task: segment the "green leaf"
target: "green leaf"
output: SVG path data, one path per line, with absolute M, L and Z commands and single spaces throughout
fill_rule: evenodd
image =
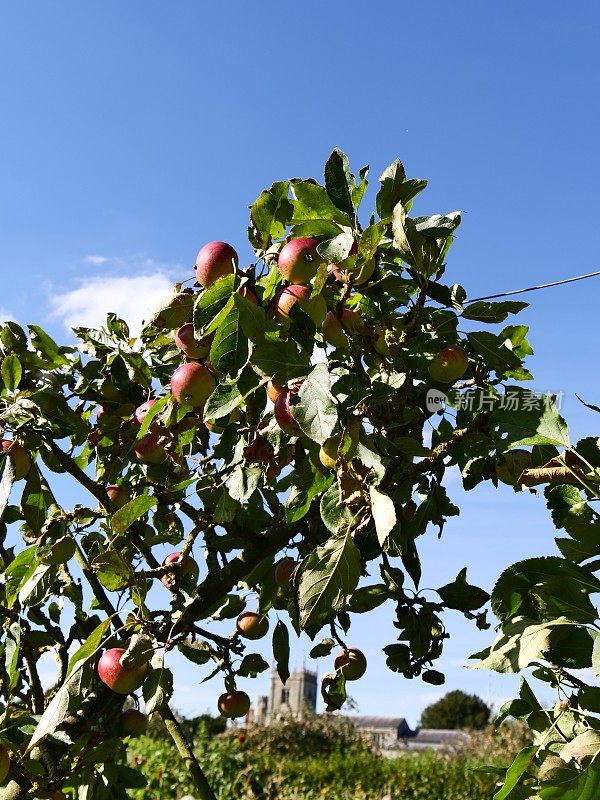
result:
M 199 665 L 203 665 L 209 662 L 211 658 L 211 654 L 208 645 L 204 642 L 181 642 L 177 647 L 180 652 L 190 661 Z
M 84 663 L 93 657 L 100 647 L 110 627 L 112 617 L 101 622 L 92 632 L 85 641 L 73 654 L 70 659 L 68 664 L 66 676 L 68 679 L 75 671 L 80 670 Z
M 157 505 L 157 501 L 155 497 L 148 495 L 139 495 L 130 501 L 112 515 L 111 522 L 112 527 L 115 532 L 121 534 L 128 530 L 131 525 L 145 515 L 151 509 Z
M 170 392 L 155 400 L 156 401 L 147 411 L 137 434 L 136 440 L 139 440 L 146 436 L 153 422 L 158 414 L 162 412 L 172 399 Z
M 398 644 L 392 644 L 385 647 L 383 649 L 387 657 L 386 660 L 386 664 L 389 669 L 393 671 L 402 673 L 410 667 L 411 661 L 411 655 L 410 646 L 400 643 Z
M 249 229 L 250 241 L 253 247 L 260 251 L 266 251 L 274 239 L 279 239 L 284 236 L 286 228 L 290 223 L 293 215 L 293 206 L 289 198 L 289 181 L 273 183 L 270 189 L 262 192 L 250 208 L 251 225 Z
M 332 650 L 336 644 L 334 640 L 330 638 L 324 638 L 316 645 L 310 650 L 309 655 L 310 659 L 317 659 L 317 658 L 329 656 Z
M 503 673 L 515 673 L 521 671 L 543 656 L 550 646 L 550 637 L 554 628 L 561 626 L 569 626 L 573 624 L 571 620 L 563 617 L 540 624 L 535 624 L 532 620 L 525 617 L 515 617 L 503 625 L 500 633 L 495 640 L 488 652 L 483 654 L 482 659 L 474 665 L 470 665 L 469 669 L 488 669 Z
M 266 326 L 266 317 L 265 310 L 260 306 L 258 306 L 238 293 L 234 294 L 234 302 L 239 314 L 239 325 L 245 337 L 251 341 L 257 343 L 263 340 Z
M 41 485 L 40 475 L 37 467 L 34 463 L 29 471 L 21 501 L 21 508 L 26 521 L 30 528 L 38 535 L 40 534 L 45 521 L 48 508 L 48 504 L 47 499 Z
M 348 528 L 353 520 L 353 516 L 352 512 L 347 505 L 342 502 L 338 482 L 332 484 L 328 490 L 321 497 L 320 509 L 322 521 L 331 533 L 335 534 Z
M 227 484 L 228 490 L 231 498 L 241 503 L 246 502 L 258 487 L 262 474 L 262 468 L 258 465 L 249 465 L 244 467 L 238 466 L 233 470 Z
M 235 277 L 232 273 L 220 278 L 199 294 L 195 302 L 193 316 L 194 328 L 197 336 L 201 337 L 204 329 L 214 320 L 229 301 L 234 291 L 235 283 Z
M 301 386 L 298 396 L 298 401 L 292 408 L 292 413 L 304 434 L 321 445 L 331 436 L 337 422 L 337 408 L 330 394 L 331 378 L 326 364 L 320 363 L 315 366 Z
M 379 179 L 381 186 L 376 198 L 377 213 L 381 219 L 389 219 L 397 204 L 402 203 L 407 210 L 413 198 L 426 187 L 427 181 L 417 179 L 407 180 L 404 168 L 401 162 L 397 159 L 383 172 Z
M 255 346 L 250 361 L 258 373 L 273 380 L 277 384 L 284 385 L 293 378 L 305 375 L 309 369 L 310 355 L 298 347 L 294 341 L 268 341 Z
M 415 230 L 427 238 L 435 240 L 451 237 L 454 232 L 461 223 L 461 216 L 460 212 L 456 211 L 445 215 L 422 216 L 414 218 Z
M 23 371 L 21 363 L 17 355 L 13 354 L 8 354 L 3 360 L 1 366 L 1 371 L 2 379 L 8 391 L 13 392 L 17 389 L 20 383 Z
M 465 307 L 463 313 L 463 317 L 467 319 L 480 321 L 488 323 L 499 323 L 505 320 L 509 314 L 515 314 L 528 307 L 529 303 L 523 302 L 511 301 L 499 302 L 480 301 L 469 304 Z
M 18 595 L 18 600 L 22 606 L 33 607 L 40 605 L 46 600 L 49 594 L 56 576 L 56 568 L 48 565 L 38 564 L 32 573 L 27 576 L 19 590 Z
M 506 392 L 514 396 L 516 408 L 510 408 L 508 401 L 505 408 L 497 408 L 492 412 L 490 421 L 495 433 L 495 437 L 501 444 L 503 450 L 524 446 L 537 445 L 553 445 L 565 447 L 569 446 L 568 426 L 554 406 L 539 402 L 535 408 L 527 407 L 527 393 L 523 390 L 513 386 L 507 387 Z
M 289 494 L 285 504 L 285 516 L 287 524 L 291 525 L 304 517 L 308 512 L 313 501 L 318 495 L 327 490 L 333 481 L 333 476 L 325 474 L 314 466 L 309 458 L 301 459 L 297 458 Z
M 110 591 L 117 591 L 126 587 L 132 583 L 134 579 L 134 574 L 130 563 L 118 551 L 110 550 L 100 554 L 94 558 L 91 564 L 92 569 L 96 574 L 99 580 L 106 589 Z
M 504 339 L 489 332 L 477 332 L 467 334 L 468 341 L 474 351 L 483 358 L 487 366 L 491 369 L 495 371 L 500 379 L 521 366 L 521 359 L 510 349 L 504 345 Z
M 215 370 L 220 373 L 237 375 L 248 359 L 248 340 L 241 329 L 240 324 L 240 312 L 235 298 L 232 306 L 221 321 L 215 333 L 210 352 L 210 360 Z M 239 299 L 249 304 L 243 297 Z
M 394 527 L 397 520 L 395 508 L 393 501 L 389 496 L 381 492 L 374 486 L 369 486 L 371 505 L 371 509 L 379 543 L 383 547 L 389 534 Z
M 538 748 L 535 744 L 524 748 L 519 752 L 508 769 L 506 773 L 504 784 L 500 790 L 494 794 L 493 800 L 506 800 L 512 791 L 518 784 L 523 776 L 529 769 L 533 765 Z
M 69 348 L 59 348 L 55 341 L 40 327 L 36 325 L 28 325 L 32 347 L 37 354 L 45 361 L 48 366 L 57 367 L 68 365 L 69 362 L 63 353 Z
M 255 678 L 260 673 L 268 669 L 269 665 L 260 655 L 256 653 L 245 655 L 237 670 L 238 674 L 243 677 L 250 677 Z
M 4 649 L 5 670 L 8 676 L 8 686 L 9 694 L 15 688 L 19 681 L 20 675 L 18 667 L 19 663 L 19 658 L 21 631 L 20 622 L 14 622 L 7 628 Z
M 467 573 L 467 569 L 465 566 L 458 574 L 454 582 L 440 587 L 437 591 L 446 606 L 461 611 L 471 611 L 479 609 L 482 606 L 490 599 L 490 595 L 482 589 L 476 586 L 469 584 L 466 579 Z
M 146 713 L 149 715 L 159 710 L 169 702 L 173 694 L 173 675 L 170 669 L 164 667 L 164 652 L 161 650 L 155 653 L 149 665 L 148 673 L 143 685 L 143 693 Z
M 292 225 L 312 220 L 327 220 L 346 225 L 351 224 L 351 219 L 336 207 L 323 187 L 308 181 L 292 180 L 292 191 L 295 198 L 293 203 L 294 209 L 292 220 Z
M 429 669 L 424 671 L 421 676 L 422 680 L 426 683 L 437 686 L 445 684 L 445 678 L 444 674 L 436 670 Z
M 300 626 L 304 631 L 317 631 L 343 609 L 356 587 L 360 576 L 361 566 L 360 553 L 349 532 L 330 538 L 325 544 L 316 548 L 302 564 L 298 589 L 300 614 Z
M 349 610 L 353 613 L 364 613 L 372 610 L 378 607 L 386 601 L 390 596 L 387 586 L 383 584 L 373 584 L 375 585 L 363 586 L 356 590 L 349 601 Z
M 337 208 L 352 217 L 354 213 L 354 206 L 352 196 L 352 191 L 355 186 L 355 181 L 350 171 L 349 161 L 346 155 L 336 147 L 325 164 L 325 185 L 327 193 Z
M 334 237 L 318 245 L 317 250 L 320 256 L 327 262 L 339 263 L 348 258 L 351 249 L 354 242 L 354 237 L 350 228 L 344 228 L 343 231 Z M 325 275 L 327 268 L 325 265 Z
M 290 675 L 289 666 L 289 657 L 290 653 L 289 638 L 289 632 L 286 625 L 280 620 L 278 620 L 273 632 L 272 639 L 272 645 L 273 655 L 275 659 L 278 674 L 282 683 L 285 684 Z
M 242 400 L 242 396 L 240 392 L 236 381 L 228 382 L 224 381 L 219 383 L 212 394 L 208 399 L 205 405 L 203 415 L 204 420 L 218 419 L 227 415 L 241 404 Z
M 33 574 L 39 563 L 36 557 L 36 546 L 22 549 L 9 564 L 5 569 L 5 581 L 6 603 L 8 608 L 12 608 L 22 586 L 29 578 Z
M 423 257 L 423 237 L 415 229 L 414 221 L 407 216 L 406 211 L 401 202 L 394 207 L 392 227 L 394 238 L 394 244 L 399 251 L 404 261 L 415 269 L 417 272 L 422 273 L 426 272 Z
M 10 495 L 15 478 L 15 474 L 13 462 L 9 457 L 5 457 L 0 463 L 2 470 L 2 477 L 0 481 L 0 521 L 2 520 L 7 508 Z
M 560 776 L 550 781 L 544 781 L 537 793 L 542 800 L 596 800 L 600 795 L 600 766 L 595 761 L 581 771 L 571 770 L 560 770 Z

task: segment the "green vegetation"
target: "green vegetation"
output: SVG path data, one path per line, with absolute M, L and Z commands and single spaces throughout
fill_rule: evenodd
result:
M 420 721 L 420 727 L 424 728 L 445 729 L 471 729 L 480 730 L 486 727 L 490 721 L 491 709 L 478 695 L 470 695 L 460 690 L 455 690 L 447 693 L 441 698 L 424 709 Z

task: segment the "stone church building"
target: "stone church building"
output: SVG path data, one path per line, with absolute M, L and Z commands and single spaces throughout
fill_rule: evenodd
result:
M 292 715 L 301 719 L 306 713 L 316 713 L 316 708 L 318 688 L 317 672 L 309 670 L 303 666 L 300 670 L 293 670 L 285 685 L 281 681 L 275 667 L 272 668 L 271 675 L 270 691 L 268 696 L 258 696 L 253 721 L 259 724 L 267 724 L 280 718 Z

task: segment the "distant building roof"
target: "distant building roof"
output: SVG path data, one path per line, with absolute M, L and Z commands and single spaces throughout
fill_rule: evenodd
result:
M 358 715 L 346 715 L 346 718 L 352 722 L 358 727 L 365 728 L 376 728 L 403 729 L 410 730 L 405 718 L 401 717 L 368 716 Z
M 429 743 L 449 742 L 461 739 L 465 740 L 469 738 L 469 735 L 466 731 L 453 729 L 418 729 L 414 735 L 416 741 L 424 744 Z

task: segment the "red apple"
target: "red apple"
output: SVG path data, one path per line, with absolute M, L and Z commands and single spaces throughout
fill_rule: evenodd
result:
M 298 565 L 296 561 L 291 558 L 287 557 L 278 562 L 275 568 L 275 581 L 279 587 L 287 590 L 289 588 L 292 576 L 295 570 Z
M 204 359 L 209 355 L 210 349 L 214 334 L 198 339 L 195 338 L 194 327 L 193 323 L 187 323 L 177 330 L 175 337 L 175 343 L 178 349 L 188 358 L 193 360 Z
M 0 783 L 4 783 L 8 775 L 10 768 L 11 761 L 9 753 L 6 747 L 2 744 L 0 744 Z
M 239 294 L 247 300 L 255 305 L 259 305 L 258 298 L 254 291 L 249 288 L 247 284 L 246 284 L 239 289 Z
M 132 499 L 129 491 L 126 487 L 115 485 L 107 485 L 105 488 L 107 495 L 116 509 L 120 509 Z
M 366 671 L 367 663 L 366 658 L 360 650 L 351 646 L 347 651 L 341 650 L 336 656 L 334 664 L 335 670 L 340 670 L 344 676 L 346 680 L 356 680 L 362 677 Z
M 333 346 L 340 349 L 349 349 L 349 340 L 340 321 L 334 312 L 329 311 L 325 317 L 321 327 L 324 340 Z
M 296 436 L 301 435 L 301 430 L 292 413 L 290 401 L 291 393 L 290 389 L 285 389 L 277 398 L 274 405 L 274 412 L 275 418 L 280 428 L 289 435 Z
M 318 268 L 323 261 L 317 250 L 318 240 L 311 238 L 301 238 L 292 240 L 285 244 L 279 254 L 278 261 L 278 267 L 282 277 L 292 284 L 306 284 L 316 275 Z
M 138 710 L 133 708 L 130 708 L 123 711 L 120 716 L 120 727 L 123 734 L 131 736 L 139 736 L 146 733 L 148 726 L 148 719 L 146 715 Z
M 141 426 L 143 422 L 146 415 L 151 408 L 157 401 L 156 399 L 149 399 L 144 403 L 136 408 L 134 415 L 134 422 L 139 426 Z
M 269 464 L 273 461 L 274 455 L 274 450 L 271 444 L 260 434 L 256 434 L 252 442 L 244 448 L 243 452 L 244 458 L 248 463 L 256 463 Z
M 99 677 L 111 690 L 118 694 L 130 694 L 140 687 L 144 681 L 147 673 L 147 664 L 143 664 L 139 666 L 131 668 L 124 667 L 120 661 L 125 652 L 123 648 L 111 648 L 103 653 L 99 660 L 97 669 Z
M 165 587 L 171 590 L 175 590 L 179 584 L 190 586 L 197 583 L 199 575 L 199 568 L 197 563 L 189 554 L 181 563 L 178 571 L 168 572 L 161 577 L 161 581 Z M 180 561 L 180 552 L 173 552 L 165 558 L 162 564 L 163 566 Z
M 250 709 L 250 699 L 247 693 L 243 691 L 235 691 L 222 694 L 218 699 L 217 706 L 219 711 L 222 716 L 228 718 L 238 718 L 245 717 Z
M 135 443 L 134 448 L 134 454 L 139 462 L 148 465 L 156 465 L 162 463 L 167 457 L 164 446 L 160 443 L 157 434 L 150 433 Z
M 287 328 L 291 323 L 290 312 L 293 306 L 298 302 L 302 309 L 313 321 L 316 326 L 321 325 L 327 313 L 327 307 L 326 302 L 322 295 L 318 295 L 314 298 L 310 299 L 311 291 L 310 287 L 298 285 L 291 285 L 279 291 L 274 299 L 274 304 L 275 314 L 278 320 Z
M 465 374 L 468 367 L 468 357 L 465 351 L 459 346 L 450 346 L 438 352 L 428 367 L 429 373 L 434 381 L 441 383 L 453 383 Z
M 195 265 L 196 278 L 199 284 L 205 288 L 209 286 L 221 277 L 235 272 L 238 265 L 238 256 L 234 248 L 230 245 L 224 242 L 218 241 L 213 241 L 203 246 L 197 254 Z
M 15 480 L 20 480 L 26 477 L 31 467 L 31 458 L 27 450 L 17 442 L 13 440 L 4 439 L 0 441 L 0 447 L 3 452 L 7 453 L 12 462 L 15 475 Z
M 174 400 L 178 403 L 192 406 L 196 408 L 202 408 L 216 387 L 216 379 L 212 372 L 202 365 L 194 362 L 188 362 L 178 367 L 174 372 L 171 378 L 170 387 Z
M 244 611 L 238 617 L 236 623 L 236 628 L 239 634 L 244 638 L 252 640 L 260 639 L 266 635 L 269 628 L 268 618 L 256 612 Z

